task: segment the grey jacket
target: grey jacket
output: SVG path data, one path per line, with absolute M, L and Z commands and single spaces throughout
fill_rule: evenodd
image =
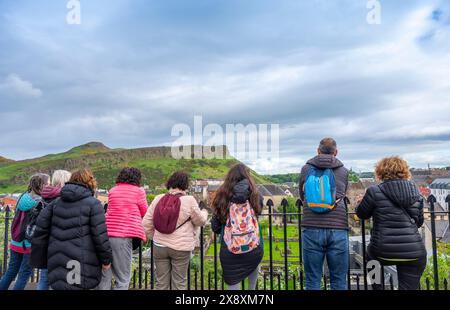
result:
M 342 162 L 332 155 L 321 154 L 309 160 L 306 165 L 302 168 L 300 176 L 299 184 L 300 198 L 303 202 L 303 214 L 302 227 L 317 228 L 342 229 L 348 230 L 348 220 L 346 208 L 344 200 L 348 186 L 348 171 L 344 166 Z M 308 208 L 305 200 L 304 185 L 309 169 L 313 166 L 322 169 L 331 168 L 335 174 L 336 184 L 336 199 L 339 201 L 334 209 L 328 213 L 320 214 L 315 213 Z

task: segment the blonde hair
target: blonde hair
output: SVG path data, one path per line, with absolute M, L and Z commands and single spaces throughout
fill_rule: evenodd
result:
M 72 174 L 68 171 L 64 170 L 55 170 L 52 176 L 52 186 L 58 187 L 62 188 L 70 179 Z
M 391 157 L 383 158 L 376 164 L 375 171 L 376 178 L 381 181 L 395 180 L 402 179 L 411 179 L 411 173 L 409 169 L 408 163 L 403 159 L 398 156 L 393 156 Z

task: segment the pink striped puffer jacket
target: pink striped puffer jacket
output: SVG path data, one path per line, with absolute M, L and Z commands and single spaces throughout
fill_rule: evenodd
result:
M 119 183 L 109 191 L 108 206 L 106 216 L 106 222 L 108 234 L 109 237 L 114 237 L 127 238 L 136 237 L 146 241 L 146 237 L 142 223 L 142 219 L 147 211 L 148 205 L 144 189 L 134 185 L 122 183 Z

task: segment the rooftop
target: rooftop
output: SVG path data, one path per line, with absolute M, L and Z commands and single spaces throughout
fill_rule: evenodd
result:
M 450 237 L 449 224 L 448 220 L 437 220 L 437 218 L 435 222 L 436 236 L 437 240 L 441 241 L 445 243 L 450 243 Z M 431 231 L 431 221 L 429 220 L 425 220 L 425 224 Z
M 265 188 L 269 195 L 265 195 L 261 190 L 261 194 L 264 196 L 285 196 L 286 194 L 285 192 L 280 186 L 272 184 L 263 184 L 265 185 L 261 185 L 261 187 Z
M 450 189 L 450 178 L 439 178 L 437 179 L 436 179 L 431 183 L 430 188 L 435 189 Z

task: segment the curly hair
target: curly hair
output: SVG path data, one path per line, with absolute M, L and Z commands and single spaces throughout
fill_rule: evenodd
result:
M 93 193 L 96 191 L 97 187 L 97 182 L 92 172 L 88 169 L 82 169 L 73 173 L 70 179 L 71 184 L 72 183 L 76 183 L 84 185 L 88 187 Z
M 127 168 L 122 169 L 118 176 L 116 180 L 116 184 L 122 183 L 129 184 L 137 186 L 141 186 L 142 175 L 140 170 L 136 168 L 129 167 L 125 167 Z
M 177 171 L 171 175 L 166 184 L 166 187 L 168 190 L 173 189 L 179 189 L 183 191 L 187 190 L 189 187 L 189 176 L 186 172 L 182 171 Z
M 375 174 L 377 179 L 381 181 L 395 180 L 402 179 L 411 179 L 411 173 L 407 162 L 401 158 L 397 156 L 392 156 L 394 157 L 389 157 L 381 159 L 376 165 L 375 170 Z

